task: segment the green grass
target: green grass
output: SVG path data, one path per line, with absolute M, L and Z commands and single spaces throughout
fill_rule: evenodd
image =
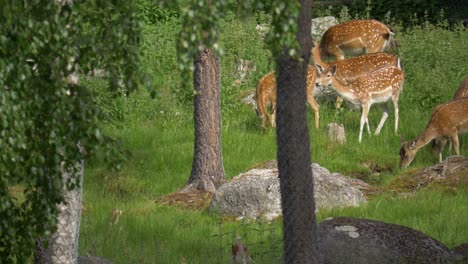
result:
M 116 263 L 229 263 L 230 246 L 235 236 L 240 234 L 257 263 L 281 263 L 281 219 L 273 222 L 238 222 L 220 218 L 203 211 L 191 211 L 172 206 L 157 205 L 156 200 L 183 187 L 190 175 L 194 141 L 192 101 L 182 89 L 180 75 L 176 70 L 175 44 L 177 21 L 169 21 L 162 24 L 145 27 L 145 55 L 143 68 L 151 73 L 156 97 L 152 100 L 147 90 L 141 90 L 128 97 L 112 99 L 103 89 L 103 83 L 95 79 L 88 80 L 95 90 L 97 101 L 106 113 L 103 125 L 107 134 L 118 139 L 130 154 L 119 172 L 110 170 L 98 159 L 88 161 L 84 185 L 84 212 L 81 226 L 80 253 L 106 257 Z M 332 171 L 359 178 L 372 184 L 384 187 L 403 171 L 398 168 L 400 136 L 408 140 L 417 136 L 425 126 L 433 107 L 451 98 L 461 81 L 468 76 L 468 32 L 433 28 L 409 30 L 398 35 L 406 77 L 403 93 L 400 98 L 400 115 L 399 132 L 395 136 L 393 108 L 380 136 L 363 134 L 362 144 L 357 143 L 361 110 L 350 111 L 344 109 L 337 112 L 332 103 L 321 102 L 319 130 L 313 126 L 313 112 L 309 110 L 308 115 L 312 160 Z M 222 24 L 220 39 L 227 53 L 221 60 L 222 105 L 222 147 L 225 172 L 229 179 L 264 161 L 276 159 L 275 129 L 262 130 L 256 112 L 240 102 L 239 95 L 255 88 L 256 80 L 274 68 L 269 52 L 254 31 L 255 19 L 240 20 L 229 16 Z M 418 190 L 406 196 L 387 193 L 371 199 L 368 204 L 361 207 L 318 211 L 318 221 L 333 216 L 349 216 L 374 219 L 404 225 L 420 230 L 451 247 L 468 241 L 468 188 Z M 239 86 L 233 85 L 235 64 L 239 58 L 253 60 L 258 68 Z M 344 123 L 347 135 L 347 143 L 341 146 L 328 141 L 325 125 L 332 122 Z M 416 169 L 432 165 L 437 162 L 428 145 L 418 153 L 410 169 Z M 369 117 L 372 131 L 376 127 L 381 115 L 380 107 L 373 105 Z M 468 136 L 460 136 L 461 154 L 468 155 Z M 124 211 L 117 224 L 111 224 L 111 215 L 114 208 Z

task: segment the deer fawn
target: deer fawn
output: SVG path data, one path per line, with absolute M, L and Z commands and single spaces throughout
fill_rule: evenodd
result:
M 453 143 L 456 155 L 460 155 L 459 146 L 458 134 L 467 133 L 468 131 L 468 97 L 463 97 L 465 98 L 456 99 L 437 106 L 432 112 L 430 119 L 427 125 L 420 135 L 414 140 L 403 143 L 400 152 L 400 168 L 406 167 L 410 165 L 416 155 L 417 151 L 436 138 L 443 137 L 449 137 Z
M 383 114 L 375 133 L 376 135 L 379 134 L 388 116 L 388 108 L 386 104 L 389 99 L 393 101 L 395 116 L 395 133 L 398 128 L 398 99 L 402 89 L 404 78 L 404 72 L 398 67 L 391 66 L 376 70 L 358 78 L 354 82 L 347 84 L 342 82 L 336 77 L 337 71 L 337 66 L 333 65 L 329 70 L 325 71 L 321 65 L 316 65 L 319 75 L 316 84 L 318 86 L 325 86 L 332 85 L 333 89 L 344 99 L 362 108 L 362 113 L 360 122 L 359 143 L 362 139 L 362 133 L 364 124 L 366 124 L 368 132 L 370 133 L 368 118 L 368 113 L 372 104 L 377 103 L 382 103 Z
M 320 50 L 325 57 L 334 57 L 338 60 L 343 60 L 346 54 L 354 55 L 379 52 L 383 52 L 389 45 L 392 41 L 392 37 L 394 34 L 386 25 L 376 20 L 353 20 L 348 22 L 342 23 L 329 28 L 323 35 L 320 44 Z
M 266 121 L 268 121 L 272 127 L 275 127 L 276 103 L 277 94 L 276 93 L 276 80 L 274 72 L 270 72 L 259 80 L 256 91 L 257 113 L 262 120 L 262 128 L 265 128 Z M 313 110 L 315 115 L 315 127 L 318 128 L 319 126 L 319 106 L 315 99 L 313 95 L 317 73 L 315 67 L 309 66 L 307 74 L 307 101 Z M 270 105 L 271 112 L 267 110 Z
M 447 143 L 447 138 L 443 137 L 439 137 L 441 138 L 437 138 L 432 141 L 432 146 L 433 152 L 434 154 L 439 156 L 439 162 L 442 162 L 442 152 L 444 148 Z M 453 100 L 465 97 L 468 97 L 468 79 L 464 79 L 464 81 L 462 82 L 457 90 L 454 95 Z M 451 150 L 452 141 L 449 145 L 449 150 Z

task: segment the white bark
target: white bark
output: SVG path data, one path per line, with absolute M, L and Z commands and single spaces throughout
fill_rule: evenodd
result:
M 84 171 L 84 162 L 81 162 L 79 172 L 75 177 L 79 184 L 74 190 L 67 190 L 66 186 L 66 182 L 72 175 L 67 172 L 63 174 L 63 181 L 64 203 L 58 205 L 57 230 L 50 239 L 47 251 L 50 253 L 52 263 L 68 264 L 77 263 L 78 257 L 78 245 L 81 213 L 82 197 L 82 183 Z
M 56 206 L 58 210 L 57 223 L 57 230 L 47 240 L 47 247 L 42 249 L 43 244 L 39 240 L 39 244 L 35 254 L 35 264 L 74 264 L 78 263 L 78 249 L 79 233 L 82 207 L 82 190 L 84 170 L 84 161 L 82 161 L 78 164 L 79 168 L 76 175 L 72 175 L 69 171 L 64 171 L 62 175 L 63 179 L 62 190 L 64 198 L 64 202 Z M 71 177 L 80 185 L 72 190 L 67 190 L 66 183 Z

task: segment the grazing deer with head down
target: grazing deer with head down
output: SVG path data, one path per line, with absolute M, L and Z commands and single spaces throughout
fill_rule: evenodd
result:
M 335 65 L 325 71 L 321 65 L 316 65 L 319 75 L 316 84 L 318 86 L 325 86 L 332 85 L 333 89 L 344 99 L 362 108 L 362 113 L 360 122 L 359 143 L 362 139 L 362 130 L 365 123 L 370 134 L 368 115 L 371 105 L 375 103 L 382 103 L 383 114 L 375 133 L 376 135 L 379 134 L 388 116 L 388 108 L 386 104 L 389 99 L 393 101 L 395 116 L 395 133 L 398 128 L 398 99 L 403 87 L 404 75 L 403 71 L 397 67 L 391 66 L 379 69 L 357 78 L 354 82 L 348 84 L 341 81 L 336 77 L 337 71 L 337 66 Z
M 354 55 L 379 52 L 383 52 L 389 45 L 392 41 L 392 36 L 395 34 L 384 24 L 376 20 L 353 20 L 348 22 L 342 23 L 329 28 L 323 35 L 320 44 L 320 50 L 325 57 L 334 57 L 338 60 L 343 60 L 346 54 Z
M 437 138 L 432 141 L 432 145 L 433 153 L 439 156 L 439 162 L 442 162 L 442 153 L 444 148 L 448 141 L 446 137 L 441 137 Z M 457 90 L 454 95 L 453 100 L 465 97 L 468 97 L 468 79 L 464 79 L 464 81 L 462 82 Z M 452 141 L 449 145 L 449 150 L 451 150 Z
M 262 128 L 264 128 L 267 121 L 269 122 L 272 127 L 275 127 L 276 105 L 276 100 L 277 96 L 276 91 L 276 80 L 274 72 L 270 72 L 259 80 L 256 91 L 257 113 L 262 120 Z M 319 126 L 319 106 L 315 99 L 313 95 L 315 86 L 315 82 L 317 77 L 317 73 L 315 67 L 309 65 L 307 75 L 307 101 L 313 110 L 315 115 L 315 127 L 318 128 Z M 271 110 L 267 111 L 269 107 Z
M 453 143 L 456 155 L 460 155 L 458 134 L 467 133 L 468 131 L 468 97 L 463 97 L 465 98 L 456 99 L 437 106 L 432 112 L 431 117 L 426 127 L 420 135 L 414 140 L 403 143 L 400 152 L 400 168 L 409 166 L 413 160 L 417 152 L 417 151 L 436 138 L 445 137 L 449 137 Z

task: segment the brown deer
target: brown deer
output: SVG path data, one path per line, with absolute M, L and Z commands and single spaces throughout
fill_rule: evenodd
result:
M 396 43 L 391 39 L 394 34 L 385 24 L 376 20 L 354 20 L 343 23 L 330 27 L 323 35 L 320 42 L 320 50 L 322 53 L 323 57 L 334 57 L 338 60 L 342 60 L 345 58 L 345 54 L 354 55 L 379 52 L 383 52 L 391 43 L 396 45 Z
M 262 120 L 262 128 L 264 128 L 267 121 L 269 122 L 272 127 L 275 127 L 276 103 L 277 94 L 276 93 L 276 80 L 274 72 L 270 72 L 259 80 L 256 91 L 257 114 Z M 318 128 L 319 126 L 319 106 L 315 99 L 313 95 L 317 73 L 315 67 L 311 66 L 308 66 L 307 79 L 307 101 L 313 110 L 315 115 L 315 127 Z M 270 108 L 270 111 L 267 109 Z
M 403 87 L 404 75 L 403 71 L 398 67 L 391 66 L 379 69 L 371 72 L 358 78 L 353 82 L 348 84 L 341 81 L 336 77 L 337 72 L 337 68 L 336 64 L 325 71 L 321 65 L 316 64 L 319 75 L 316 86 L 325 86 L 332 85 L 333 89 L 344 99 L 362 108 L 362 113 L 360 122 L 359 143 L 362 139 L 362 133 L 364 124 L 366 124 L 368 132 L 370 133 L 368 118 L 368 113 L 372 104 L 378 103 L 382 104 L 383 115 L 375 132 L 376 135 L 379 134 L 388 116 L 388 108 L 386 104 L 390 99 L 393 101 L 395 116 L 395 133 L 398 128 L 398 99 Z
M 332 63 L 327 63 L 322 60 L 319 49 L 319 44 L 313 39 L 313 46 L 311 53 L 314 63 L 321 65 L 324 71 L 328 71 L 336 64 L 336 78 L 341 82 L 348 84 L 365 75 L 373 71 L 383 68 L 393 66 L 401 69 L 400 60 L 396 56 L 382 52 L 367 54 Z M 262 120 L 262 127 L 264 128 L 267 121 L 274 127 L 275 125 L 276 101 L 276 82 L 274 72 L 270 72 L 259 80 L 256 92 L 257 112 Z M 309 104 L 314 111 L 315 117 L 315 127 L 319 128 L 319 106 L 314 97 L 315 93 L 318 92 L 314 87 L 317 77 L 317 73 L 315 67 L 309 67 L 307 77 L 307 100 Z M 342 98 L 338 96 L 336 105 L 338 109 L 342 102 Z M 267 110 L 269 106 L 270 111 Z
M 400 59 L 394 55 L 382 52 L 372 53 L 330 63 L 325 62 L 321 58 L 320 51 L 317 49 L 312 49 L 311 53 L 315 63 L 320 65 L 324 71 L 329 71 L 336 64 L 336 78 L 342 83 L 348 85 L 357 79 L 367 74 L 376 70 L 392 66 L 397 67 L 401 69 Z M 336 107 L 339 108 L 343 101 L 341 97 L 338 97 L 336 101 Z M 317 44 L 314 40 L 314 44 L 317 45 Z
M 443 159 L 442 154 L 444 148 L 448 141 L 446 137 L 439 137 L 441 138 L 437 138 L 432 141 L 432 146 L 433 152 L 434 154 L 439 156 L 439 162 L 442 162 Z M 468 97 L 468 79 L 464 79 L 464 81 L 462 82 L 457 90 L 454 95 L 453 100 L 465 97 Z M 449 150 L 451 150 L 452 141 L 449 145 Z
M 468 97 L 463 97 L 465 98 L 456 99 L 437 106 L 432 112 L 430 119 L 427 125 L 420 135 L 414 140 L 403 143 L 400 152 L 400 168 L 404 168 L 410 165 L 416 155 L 417 151 L 436 138 L 447 137 L 451 139 L 453 143 L 456 155 L 460 155 L 458 134 L 467 133 L 468 131 Z

